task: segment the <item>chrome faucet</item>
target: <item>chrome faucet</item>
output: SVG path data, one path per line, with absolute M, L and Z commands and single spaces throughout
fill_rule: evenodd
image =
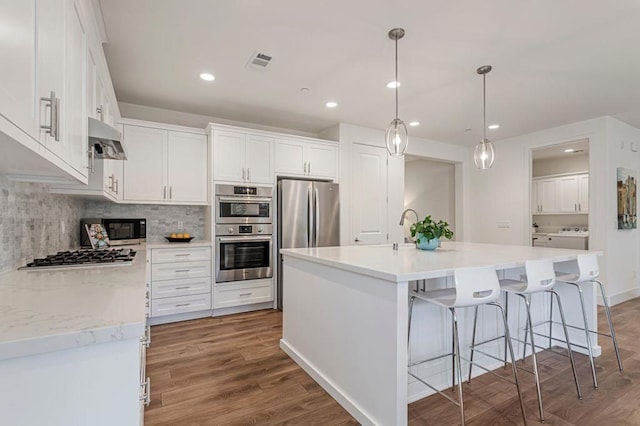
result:
M 416 217 L 416 222 L 420 221 L 417 213 L 414 209 L 408 208 L 403 211 L 401 217 L 399 224 L 401 226 L 405 225 L 404 224 L 405 218 L 406 213 L 410 211 L 414 213 Z

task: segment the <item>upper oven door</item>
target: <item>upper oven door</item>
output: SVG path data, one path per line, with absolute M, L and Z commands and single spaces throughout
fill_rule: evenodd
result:
M 272 198 L 221 196 L 216 196 L 216 223 L 233 223 L 237 224 L 242 223 L 272 223 Z

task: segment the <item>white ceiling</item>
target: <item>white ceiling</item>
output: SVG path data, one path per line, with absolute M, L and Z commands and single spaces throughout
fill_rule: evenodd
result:
M 417 120 L 423 124 L 410 130 L 410 135 L 473 146 L 482 135 L 482 78 L 475 73 L 478 66 L 491 63 L 493 71 L 487 75 L 487 120 L 501 124 L 500 130 L 488 131 L 488 137 L 495 140 L 608 114 L 640 128 L 640 24 L 640 3 L 636 0 L 595 1 L 573 0 L 514 1 L 510 0 L 415 0 L 393 1 L 369 0 L 334 0 L 312 1 L 290 0 L 100 0 L 108 36 L 105 52 L 119 101 L 315 133 L 339 122 L 384 129 L 394 115 L 393 90 L 384 86 L 394 78 L 394 44 L 386 35 L 392 27 L 403 27 L 407 34 L 399 43 L 400 117 L 406 122 Z M 265 71 L 248 70 L 245 65 L 256 50 L 273 55 L 272 65 Z M 216 80 L 208 84 L 197 77 L 203 71 L 214 73 Z M 330 99 L 340 103 L 336 109 L 327 109 L 324 105 Z M 299 91 L 303 86 L 311 90 L 305 94 Z
M 565 158 L 569 156 L 584 155 L 588 155 L 589 151 L 589 139 L 583 139 L 575 141 L 533 150 L 532 155 L 533 161 L 537 160 L 557 158 Z M 571 148 L 573 151 L 568 153 L 564 151 Z

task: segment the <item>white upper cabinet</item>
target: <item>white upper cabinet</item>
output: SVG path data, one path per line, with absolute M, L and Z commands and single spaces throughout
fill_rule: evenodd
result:
M 10 24 L 11 32 L 6 32 L 0 39 L 0 56 L 4 62 L 0 69 L 0 115 L 33 138 L 38 139 L 39 129 L 37 118 L 37 111 L 35 87 L 36 59 L 37 49 L 36 5 L 35 1 L 13 0 L 0 0 L 0 14 L 6 31 Z
M 573 175 L 554 177 L 535 178 L 532 182 L 532 214 L 579 214 L 588 212 L 588 186 L 589 174 L 580 174 L 578 175 Z
M 310 141 L 290 139 L 276 139 L 275 144 L 275 170 L 278 175 L 283 176 L 301 176 L 312 177 L 337 178 L 337 146 L 331 144 L 310 142 Z
M 168 131 L 168 167 L 169 201 L 180 202 L 206 202 L 208 189 L 208 164 L 207 159 L 208 155 L 206 135 Z
M 166 204 L 208 204 L 208 150 L 206 134 L 200 133 L 191 133 L 138 125 L 124 124 L 123 140 L 127 150 L 127 160 L 122 162 L 124 170 L 122 180 L 123 202 L 136 202 Z
M 214 180 L 221 181 L 252 183 L 273 183 L 272 150 L 273 138 L 260 136 L 239 131 L 220 130 L 216 129 L 212 132 L 213 154 L 213 172 Z

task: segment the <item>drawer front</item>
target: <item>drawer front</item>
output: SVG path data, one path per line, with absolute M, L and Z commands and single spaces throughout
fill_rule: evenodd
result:
M 257 280 L 238 283 L 225 283 L 215 284 L 213 292 L 214 309 L 235 306 L 273 301 L 273 280 L 264 281 Z
M 153 299 L 151 305 L 151 311 L 152 317 L 156 317 L 175 314 L 199 311 L 211 309 L 211 293 L 205 294 L 185 296 L 157 299 Z
M 211 276 L 211 261 L 200 261 L 198 262 L 184 262 L 178 263 L 152 264 L 151 273 L 152 287 L 154 282 L 158 281 L 182 279 L 193 278 L 202 278 Z
M 157 299 L 171 297 L 183 296 L 207 293 L 211 292 L 212 281 L 210 276 L 202 278 L 198 278 L 175 280 L 157 281 L 152 283 L 152 299 Z
M 183 248 L 152 249 L 151 259 L 153 264 L 162 263 L 182 262 L 203 261 L 211 261 L 211 247 L 197 247 L 193 248 L 185 247 Z

